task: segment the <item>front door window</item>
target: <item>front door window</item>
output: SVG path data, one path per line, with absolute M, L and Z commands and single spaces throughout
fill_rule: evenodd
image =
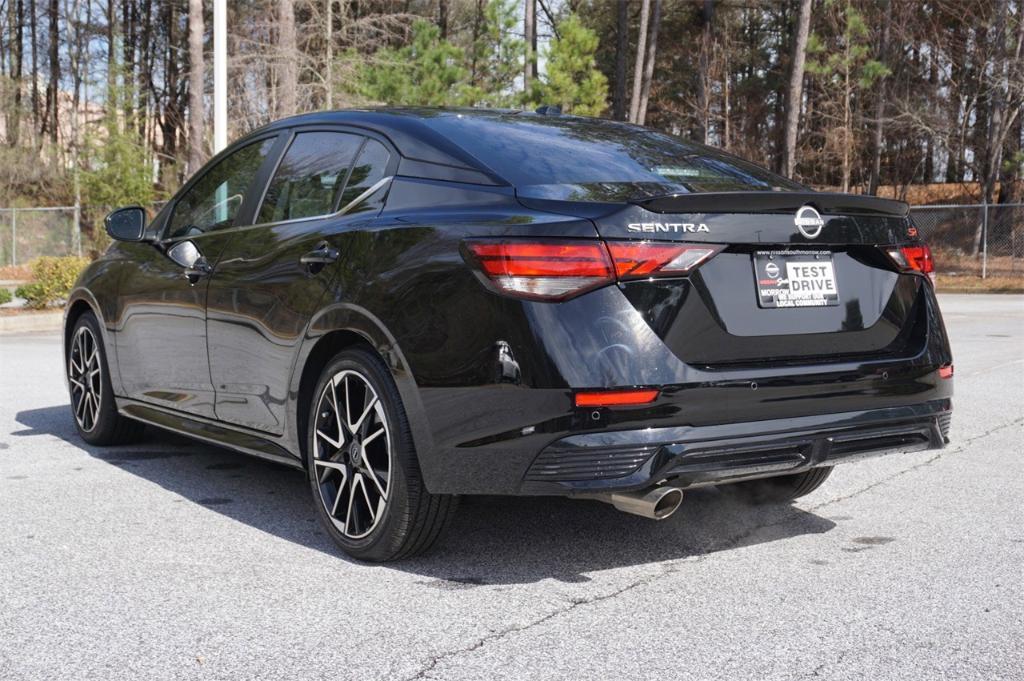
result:
M 211 168 L 184 194 L 179 198 L 169 222 L 166 238 L 193 237 L 212 231 L 232 226 L 241 207 L 246 193 L 274 143 L 274 137 L 244 146 L 219 162 Z

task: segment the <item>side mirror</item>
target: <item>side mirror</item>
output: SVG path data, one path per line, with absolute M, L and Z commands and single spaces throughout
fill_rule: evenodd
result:
M 185 240 L 177 243 L 167 251 L 167 256 L 178 265 L 186 269 L 191 268 L 203 257 L 193 242 L 189 240 Z
M 119 241 L 134 242 L 142 241 L 145 233 L 146 214 L 143 208 L 138 206 L 133 206 L 118 209 L 107 215 L 104 222 L 107 233 L 114 239 Z

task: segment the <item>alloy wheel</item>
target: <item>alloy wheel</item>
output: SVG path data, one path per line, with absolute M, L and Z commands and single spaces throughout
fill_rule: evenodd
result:
M 348 539 L 361 539 L 370 534 L 382 520 L 389 499 L 393 456 L 388 422 L 384 406 L 367 378 L 357 371 L 347 369 L 337 372 L 326 385 L 319 397 L 314 426 L 313 461 L 320 499 L 334 526 Z
M 96 426 L 102 402 L 102 371 L 100 355 L 96 337 L 88 326 L 80 326 L 72 339 L 68 362 L 68 377 L 71 388 L 72 405 L 76 421 L 81 429 L 86 432 L 91 432 Z

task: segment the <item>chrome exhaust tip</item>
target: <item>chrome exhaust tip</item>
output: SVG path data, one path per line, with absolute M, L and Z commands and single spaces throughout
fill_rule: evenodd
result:
M 617 510 L 655 520 L 662 520 L 668 518 L 678 510 L 683 498 L 683 494 L 681 490 L 675 487 L 667 486 L 659 486 L 635 492 L 617 492 L 592 494 L 584 497 L 601 501 L 613 505 Z

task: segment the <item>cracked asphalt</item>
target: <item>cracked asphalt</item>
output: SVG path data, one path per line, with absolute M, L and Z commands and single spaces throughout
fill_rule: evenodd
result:
M 561 679 L 1024 678 L 1024 296 L 942 296 L 941 300 L 955 349 L 956 393 L 951 445 L 944 450 L 891 456 L 839 467 L 822 488 L 791 506 L 751 510 L 713 489 L 690 492 L 676 515 L 660 524 L 621 514 L 600 503 L 551 499 L 466 498 L 446 540 L 430 556 L 392 566 L 363 565 L 340 556 L 317 526 L 305 480 L 298 472 L 152 430 L 140 444 L 112 449 L 89 448 L 76 438 L 63 388 L 59 339 L 54 335 L 0 337 L 0 679 L 223 679 Z

